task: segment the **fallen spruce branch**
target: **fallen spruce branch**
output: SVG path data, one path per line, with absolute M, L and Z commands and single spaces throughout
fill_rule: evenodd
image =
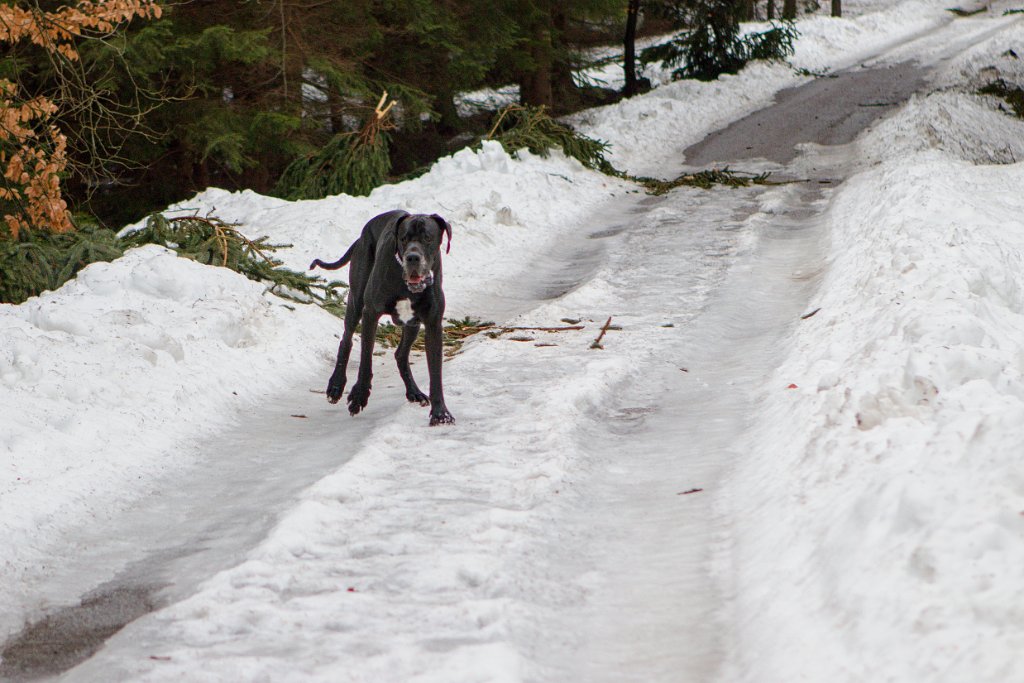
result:
M 565 155 L 577 159 L 585 166 L 616 177 L 623 177 L 623 173 L 614 168 L 605 155 L 608 149 L 607 143 L 591 138 L 576 131 L 571 127 L 551 117 L 544 106 L 537 107 L 514 104 L 501 109 L 485 140 L 497 140 L 510 155 L 523 148 L 545 158 L 551 149 L 561 149 Z
M 612 319 L 610 315 L 606 322 L 602 328 L 600 333 L 590 347 L 592 349 L 603 349 L 604 347 L 600 343 L 606 333 L 610 327 Z
M 1000 98 L 1006 102 L 1012 109 L 1014 114 L 1019 118 L 1024 118 L 1024 89 L 1014 84 L 1011 84 L 1002 79 L 997 79 L 981 88 L 978 92 L 981 94 L 992 95 Z
M 466 338 L 485 330 L 494 329 L 494 322 L 484 322 L 467 317 L 462 319 L 450 321 L 443 329 L 443 344 L 446 348 L 446 355 L 454 355 L 460 349 Z M 381 325 L 377 327 L 376 339 L 382 346 L 397 347 L 402 335 L 403 327 L 392 325 Z M 413 343 L 412 349 L 418 351 L 425 351 L 425 339 L 422 332 Z
M 641 184 L 650 194 L 661 195 L 677 187 L 686 186 L 708 189 L 716 185 L 739 187 L 781 184 L 768 181 L 769 172 L 757 174 L 734 171 L 727 167 L 722 169 L 711 169 L 685 174 L 670 180 L 630 175 L 614 167 L 606 156 L 608 145 L 602 141 L 589 138 L 550 116 L 544 107 L 535 107 L 513 104 L 502 109 L 498 114 L 488 134 L 484 139 L 499 141 L 510 155 L 523 148 L 545 157 L 550 149 L 560 149 L 568 156 L 575 158 L 586 166 L 611 176 L 628 180 Z
M 987 7 L 982 7 L 972 10 L 966 10 L 958 7 L 956 8 L 948 8 L 947 11 L 961 18 L 973 16 L 987 11 Z
M 314 153 L 296 158 L 285 168 L 274 190 L 277 195 L 290 200 L 315 199 L 342 193 L 358 196 L 366 195 L 386 181 L 392 165 L 389 150 L 390 132 L 397 129 L 391 113 L 396 101 L 388 101 L 388 94 L 385 90 L 376 107 L 367 113 L 365 121 L 359 130 L 337 133 L 324 146 Z
M 204 264 L 228 268 L 256 281 L 267 283 L 271 292 L 282 297 L 305 303 L 314 302 L 335 315 L 343 315 L 344 308 L 339 289 L 346 286 L 340 281 L 328 281 L 282 267 L 282 262 L 270 255 L 275 251 L 292 245 L 269 243 L 267 236 L 251 240 L 238 231 L 239 224 L 228 223 L 214 216 L 189 215 L 169 218 L 155 212 L 147 220 L 143 228 L 125 235 L 120 241 L 124 249 L 147 244 L 156 244 L 172 249 L 182 256 Z
M 709 189 L 715 185 L 724 185 L 730 187 L 746 187 L 752 185 L 777 185 L 782 183 L 768 180 L 770 174 L 766 172 L 757 174 L 731 170 L 727 167 L 721 169 L 710 169 L 693 173 L 683 174 L 672 180 L 666 180 L 649 177 L 629 177 L 633 180 L 643 185 L 650 194 L 657 196 L 665 194 L 671 190 L 681 186 L 697 187 L 703 189 Z
M 582 325 L 552 326 L 499 326 L 492 322 L 483 322 L 467 317 L 460 320 L 451 321 L 443 328 L 443 344 L 446 348 L 446 354 L 450 356 L 458 352 L 467 337 L 483 332 L 492 339 L 496 339 L 506 334 L 532 331 L 550 333 L 569 331 L 579 331 L 587 328 Z M 391 325 L 380 325 L 376 333 L 376 339 L 383 346 L 396 347 L 401 339 L 402 327 Z M 418 351 L 425 350 L 425 340 L 421 333 L 413 344 L 412 349 Z M 521 337 L 509 338 L 513 341 L 533 341 L 533 338 Z M 613 325 L 610 329 L 616 329 Z

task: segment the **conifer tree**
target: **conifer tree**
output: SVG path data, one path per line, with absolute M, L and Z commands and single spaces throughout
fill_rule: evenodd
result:
M 641 56 L 644 63 L 659 61 L 664 65 L 677 67 L 672 74 L 674 78 L 695 78 L 701 80 L 712 80 L 724 73 L 737 73 L 748 61 L 760 59 L 782 59 L 793 53 L 793 42 L 798 33 L 791 23 L 776 25 L 764 32 L 743 35 L 740 30 L 740 23 L 746 13 L 745 3 L 737 0 L 678 0 L 668 6 L 677 26 L 684 29 L 669 42 L 646 49 Z
M 565 111 L 574 105 L 579 96 L 578 88 L 573 79 L 572 75 L 580 60 L 570 35 L 571 31 L 578 28 L 585 22 L 624 22 L 626 3 L 622 0 L 503 0 L 503 6 L 510 8 L 510 14 L 516 18 L 519 37 L 513 50 L 503 56 L 511 66 L 520 88 L 520 96 L 523 104 L 548 107 L 556 111 Z

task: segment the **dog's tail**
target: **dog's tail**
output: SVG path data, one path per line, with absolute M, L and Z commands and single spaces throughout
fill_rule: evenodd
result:
M 327 263 L 319 259 L 315 259 L 309 266 L 309 271 L 318 267 L 323 269 L 332 270 L 336 270 L 341 268 L 350 262 L 355 247 L 359 240 L 353 243 L 343 256 L 338 260 L 332 263 Z

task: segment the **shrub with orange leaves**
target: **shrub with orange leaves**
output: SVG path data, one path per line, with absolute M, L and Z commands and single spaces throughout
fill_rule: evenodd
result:
M 0 79 L 0 198 L 5 206 L 2 225 L 16 238 L 20 230 L 30 228 L 61 232 L 73 229 L 66 203 L 61 194 L 60 177 L 67 164 L 66 136 L 50 121 L 58 106 L 45 97 L 26 98 L 19 96 L 17 85 L 6 79 Z M 44 49 L 60 59 L 75 61 L 79 58 L 74 42 L 83 36 L 100 37 L 113 33 L 119 25 L 136 17 L 158 18 L 162 10 L 154 0 L 85 0 L 47 12 L 34 3 L 0 4 L 0 43 L 12 44 L 27 41 Z

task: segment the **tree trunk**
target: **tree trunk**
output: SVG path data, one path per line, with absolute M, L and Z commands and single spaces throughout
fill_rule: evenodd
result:
M 552 65 L 551 76 L 551 81 L 553 104 L 552 108 L 555 112 L 564 113 L 577 108 L 581 100 L 581 93 L 573 77 L 573 64 L 565 47 L 565 36 L 567 35 L 569 15 L 561 2 L 552 2 L 550 11 L 552 31 L 551 36 Z
M 745 21 L 753 21 L 755 18 L 755 0 L 737 0 L 740 2 L 742 11 L 741 15 Z
M 640 0 L 629 0 L 628 4 L 626 28 L 624 39 L 624 60 L 625 82 L 623 94 L 626 98 L 637 94 L 639 89 L 636 70 L 635 40 Z
M 776 9 L 775 4 L 775 0 L 767 0 L 767 20 L 772 21 L 775 19 L 775 15 Z
M 841 0 L 832 0 L 831 5 L 831 15 L 834 17 L 841 17 L 842 13 Z
M 552 37 L 551 12 L 549 3 L 542 1 L 537 3 L 536 12 L 530 17 L 529 34 L 529 41 L 525 47 L 529 56 L 529 66 L 520 76 L 520 100 L 522 104 L 551 107 L 554 101 L 552 81 L 554 49 Z
M 797 13 L 797 0 L 784 0 L 783 5 L 782 18 L 785 20 L 795 20 Z
M 542 26 L 538 26 L 534 33 L 530 47 L 531 69 L 522 75 L 520 85 L 520 99 L 523 104 L 552 107 L 553 102 L 553 93 L 551 85 L 552 67 L 552 58 L 551 33 L 549 28 Z

